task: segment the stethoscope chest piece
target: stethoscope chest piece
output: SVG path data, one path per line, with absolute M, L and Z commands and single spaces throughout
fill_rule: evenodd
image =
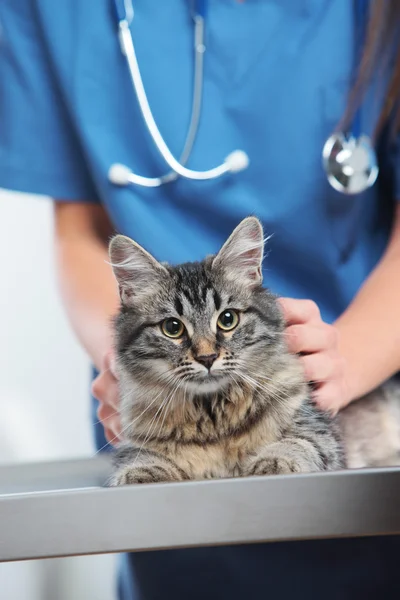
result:
M 335 190 L 348 195 L 361 193 L 371 187 L 375 183 L 379 171 L 376 154 L 371 141 L 369 137 L 365 135 L 358 137 L 351 135 L 349 137 L 339 131 L 331 135 L 327 140 L 323 149 L 323 162 L 329 183 Z

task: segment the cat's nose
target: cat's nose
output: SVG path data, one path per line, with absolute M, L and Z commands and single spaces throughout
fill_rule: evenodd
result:
M 194 356 L 195 360 L 204 366 L 209 370 L 210 370 L 213 364 L 218 357 L 218 353 L 215 353 L 211 354 Z

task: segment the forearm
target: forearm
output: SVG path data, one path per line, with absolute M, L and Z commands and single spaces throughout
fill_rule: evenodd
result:
M 340 336 L 339 340 L 341 353 L 346 362 L 346 378 L 348 389 L 347 402 L 360 397 L 375 388 L 400 369 L 400 211 L 398 207 L 391 238 L 385 255 L 362 287 L 352 303 L 336 323 Z
M 90 356 L 95 365 L 100 368 L 103 356 L 112 343 L 112 332 L 111 321 L 118 308 L 118 299 L 115 281 L 110 267 L 105 263 L 108 259 L 107 248 L 107 227 L 104 227 L 104 220 L 99 207 L 74 206 L 66 204 L 65 206 L 57 205 L 55 209 L 55 242 L 59 281 L 62 299 L 71 324 L 78 338 Z

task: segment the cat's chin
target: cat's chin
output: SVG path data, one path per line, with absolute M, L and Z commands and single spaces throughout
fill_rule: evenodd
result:
M 190 381 L 185 384 L 188 391 L 197 395 L 206 395 L 218 392 L 226 388 L 230 381 L 228 377 L 221 375 L 216 376 L 207 376 L 203 377 Z

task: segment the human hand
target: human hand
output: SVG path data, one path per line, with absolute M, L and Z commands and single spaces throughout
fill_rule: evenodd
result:
M 120 441 L 121 429 L 120 419 L 118 410 L 119 402 L 119 397 L 118 380 L 116 372 L 113 352 L 110 351 L 105 354 L 101 370 L 99 374 L 92 384 L 92 392 L 94 396 L 99 402 L 97 413 L 99 420 L 103 425 L 106 439 L 110 443 L 115 444 Z
M 313 384 L 313 399 L 320 408 L 335 415 L 341 408 L 348 404 L 350 400 L 346 383 L 345 370 L 345 361 L 342 357 L 339 350 L 339 335 L 335 326 L 325 323 L 322 319 L 317 305 L 312 300 L 300 300 L 288 298 L 280 298 L 280 303 L 286 323 L 285 335 L 288 348 L 291 353 L 300 355 L 307 381 Z

